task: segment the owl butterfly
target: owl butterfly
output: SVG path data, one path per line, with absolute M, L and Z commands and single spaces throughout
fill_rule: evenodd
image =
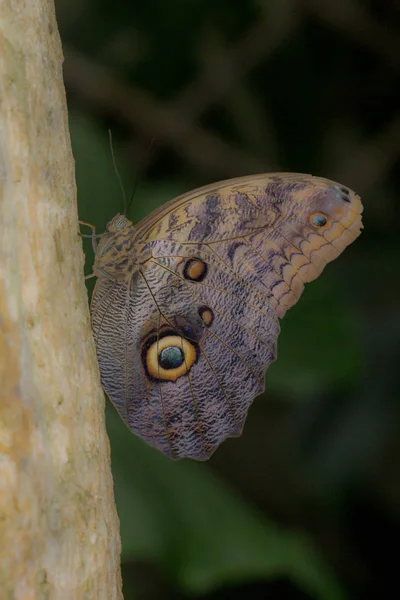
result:
M 362 205 L 358 196 L 347 188 L 326 179 L 299 174 L 275 173 L 237 178 L 209 185 L 182 195 L 152 213 L 135 227 L 124 215 L 118 215 L 109 222 L 96 247 L 94 231 L 93 241 L 96 252 L 93 273 L 97 278 L 91 305 L 91 317 L 103 387 L 128 427 L 149 444 L 171 458 L 207 459 L 224 439 L 241 435 L 248 409 L 254 398 L 264 390 L 264 372 L 275 359 L 280 318 L 297 302 L 306 283 L 318 277 L 327 263 L 333 260 L 360 234 Z

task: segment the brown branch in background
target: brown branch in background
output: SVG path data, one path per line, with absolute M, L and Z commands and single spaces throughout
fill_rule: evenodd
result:
M 400 69 L 400 38 L 396 32 L 380 23 L 369 14 L 366 8 L 356 0 L 337 0 L 333 2 L 327 2 L 319 0 L 296 0 L 303 10 L 318 17 L 322 21 L 352 41 L 383 60 L 393 68 Z M 369 139 L 363 140 L 353 147 L 350 153 L 339 153 L 339 147 L 336 153 L 340 157 L 334 169 L 333 175 L 337 180 L 349 184 L 360 193 L 363 194 L 383 180 L 389 170 L 398 158 L 400 153 L 400 120 L 398 116 Z M 349 133 L 353 129 L 349 126 Z M 382 203 L 378 204 L 382 209 Z
M 64 88 L 62 78 L 62 54 L 52 0 L 2 2 L 0 25 L 0 211 L 1 219 L 0 262 L 0 597 L 6 599 L 121 600 L 119 524 L 114 502 L 108 437 L 105 430 L 104 401 L 89 321 L 87 297 L 83 276 L 83 255 L 78 230 L 74 166 L 70 145 Z
M 278 170 L 274 163 L 276 162 L 276 153 L 273 127 L 268 115 L 265 105 L 265 99 L 261 97 L 251 85 L 243 70 L 239 75 L 235 63 L 232 63 L 232 54 L 226 46 L 222 37 L 216 29 L 208 27 L 203 33 L 202 37 L 197 47 L 197 52 L 201 70 L 208 73 L 208 85 L 204 80 L 202 84 L 207 85 L 202 94 L 193 98 L 200 101 L 190 105 L 190 93 L 187 98 L 184 91 L 183 95 L 189 102 L 177 100 L 175 108 L 182 111 L 186 117 L 194 120 L 200 118 L 202 113 L 213 107 L 215 100 L 228 111 L 233 121 L 233 126 L 244 146 L 256 150 L 258 155 L 268 157 L 267 162 L 272 170 Z M 189 88 L 197 88 L 196 83 L 203 78 L 201 74 L 192 87 L 189 83 Z M 217 100 L 216 90 L 219 90 L 219 100 Z M 209 69 L 212 64 L 214 69 Z M 226 85 L 221 85 L 222 81 Z
M 388 170 L 394 165 L 400 154 L 400 117 L 397 117 L 384 128 L 376 135 L 369 140 L 362 143 L 351 159 L 338 165 L 337 170 L 337 178 L 344 182 L 349 182 L 360 193 L 365 193 L 370 187 L 374 186 L 387 175 Z
M 166 104 L 153 98 L 150 93 L 125 84 L 104 68 L 71 50 L 67 54 L 65 66 L 65 79 L 70 88 L 93 107 L 120 115 L 147 138 L 152 137 L 174 148 L 175 152 L 199 169 L 215 177 L 226 177 L 263 171 L 277 170 L 271 126 L 267 118 L 259 118 L 264 110 L 253 101 L 255 96 L 246 84 L 246 79 L 253 68 L 266 61 L 284 44 L 300 22 L 298 7 L 311 12 L 368 49 L 395 64 L 398 56 L 398 38 L 373 20 L 354 0 L 348 2 L 322 3 L 317 0 L 277 0 L 269 5 L 268 15 L 264 10 L 259 21 L 232 48 L 226 48 L 219 35 L 208 36 L 204 52 L 207 56 L 198 78 L 187 86 L 173 102 Z M 345 155 L 335 169 L 338 179 L 345 181 L 362 191 L 379 179 L 398 155 L 396 140 L 397 124 L 393 123 L 388 130 L 383 131 L 373 140 L 361 143 L 349 162 Z M 196 122 L 216 102 L 223 103 L 233 115 L 238 130 L 247 147 L 256 148 L 257 156 L 226 143 L 212 133 L 199 126 Z M 270 158 L 266 161 L 259 157 L 266 155 Z M 252 120 L 253 109 L 258 117 Z M 253 127 L 256 120 L 258 127 Z M 243 122 L 243 114 L 247 115 Z
M 292 0 L 276 0 L 268 5 L 269 11 L 267 15 L 265 7 L 260 19 L 255 26 L 245 33 L 242 39 L 237 42 L 232 48 L 225 50 L 222 55 L 222 48 L 212 60 L 204 61 L 201 74 L 180 93 L 174 103 L 175 109 L 182 109 L 188 118 L 196 119 L 213 104 L 224 99 L 230 93 L 241 85 L 248 74 L 261 63 L 270 59 L 276 51 L 285 44 L 299 23 L 298 17 Z
M 115 115 L 119 115 L 135 129 L 148 137 L 155 137 L 158 142 L 163 142 L 172 146 L 176 152 L 198 168 L 206 171 L 217 177 L 226 177 L 268 170 L 268 165 L 263 164 L 262 160 L 224 142 L 214 135 L 187 119 L 179 112 L 164 105 L 152 97 L 149 93 L 123 83 L 109 71 L 72 50 L 67 50 L 65 54 L 64 76 L 69 89 L 77 93 L 80 98 L 90 103 L 92 108 L 111 111 Z
M 316 16 L 323 22 L 333 29 L 338 31 L 352 41 L 384 60 L 393 68 L 400 69 L 400 37 L 396 32 L 381 24 L 368 13 L 366 8 L 356 0 L 335 0 L 330 2 L 318 0 L 297 0 L 300 6 L 306 11 Z
M 208 26 L 200 41 L 198 51 L 200 66 L 200 75 L 180 93 L 170 106 L 183 113 L 187 119 L 196 120 L 216 103 L 224 104 L 233 116 L 236 128 L 246 147 L 256 150 L 258 155 L 267 157 L 268 170 L 279 170 L 276 159 L 276 152 L 273 127 L 264 107 L 247 81 L 249 73 L 261 63 L 269 60 L 287 41 L 299 23 L 292 0 L 272 0 L 267 7 L 260 6 L 260 15 L 255 25 L 251 28 L 232 47 L 227 47 L 221 35 L 215 28 Z

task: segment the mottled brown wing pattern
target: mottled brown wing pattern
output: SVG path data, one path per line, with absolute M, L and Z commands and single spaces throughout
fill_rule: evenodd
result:
M 160 219 L 156 221 L 145 220 L 139 228 L 139 236 L 146 241 L 167 239 L 184 243 L 201 242 L 210 246 L 213 252 L 234 269 L 246 281 L 250 280 L 268 296 L 279 317 L 298 300 L 304 284 L 318 277 L 326 264 L 338 256 L 359 234 L 361 226 L 361 202 L 354 192 L 327 179 L 295 174 L 272 174 L 226 181 L 191 193 L 185 202 L 185 196 L 160 209 Z M 319 227 L 312 224 L 311 218 L 320 214 L 326 217 L 326 224 Z
M 362 206 L 357 196 L 349 190 L 328 180 L 295 174 L 271 174 L 231 180 L 196 190 L 169 203 L 140 223 L 135 230 L 125 217 L 115 217 L 107 227 L 108 236 L 100 242 L 94 269 L 98 277 L 91 305 L 92 320 L 103 386 L 122 417 L 132 431 L 173 459 L 187 457 L 203 460 L 209 457 L 223 440 L 241 433 L 249 405 L 263 389 L 265 370 L 275 358 L 280 317 L 299 299 L 305 284 L 319 275 L 327 262 L 333 260 L 360 232 Z
M 253 398 L 263 390 L 265 364 L 274 361 L 279 326 L 274 312 L 258 291 L 242 283 L 225 269 L 212 266 L 212 253 L 203 255 L 204 260 L 210 260 L 207 277 L 212 278 L 212 284 L 191 281 L 184 278 L 185 257 L 192 256 L 182 252 L 183 256 L 166 257 L 160 256 L 148 263 L 144 272 L 135 274 L 129 284 L 104 280 L 103 287 L 92 301 L 92 318 L 103 386 L 128 426 L 143 439 L 172 458 L 189 456 L 200 459 L 207 458 L 226 437 L 240 435 L 249 405 Z M 157 335 L 163 328 L 188 340 L 196 349 L 196 358 L 186 374 L 173 381 L 162 381 L 148 371 L 144 363 L 143 350 L 148 339 L 155 337 L 155 344 L 166 338 L 157 339 Z M 204 308 L 212 315 L 212 323 L 207 327 L 201 315 Z M 177 248 L 167 248 L 163 250 L 179 252 Z

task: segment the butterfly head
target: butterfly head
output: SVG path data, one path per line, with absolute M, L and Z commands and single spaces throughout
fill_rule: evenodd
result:
M 106 232 L 116 234 L 124 232 L 124 230 L 129 229 L 129 230 L 133 229 L 132 222 L 124 215 L 118 214 L 113 217 L 108 223 L 106 227 Z
M 131 221 L 124 215 L 118 214 L 107 223 L 105 235 L 100 238 L 96 253 L 94 267 L 94 273 L 98 276 L 104 276 L 114 279 L 125 279 L 131 277 L 133 273 L 137 271 L 140 265 L 149 260 L 151 254 L 146 244 L 136 242 L 135 236 L 136 232 Z

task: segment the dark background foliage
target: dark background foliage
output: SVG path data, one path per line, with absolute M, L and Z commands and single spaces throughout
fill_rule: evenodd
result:
M 365 229 L 361 237 L 310 286 L 282 323 L 278 360 L 267 373 L 267 392 L 252 405 L 242 438 L 226 441 L 208 463 L 170 462 L 129 433 L 109 406 L 107 411 L 117 503 L 122 533 L 125 600 L 171 598 L 320 600 L 384 598 L 393 585 L 398 590 L 398 550 L 400 499 L 398 419 L 399 415 L 398 366 L 400 332 L 398 206 L 400 137 L 399 86 L 399 4 L 390 0 L 150 0 L 140 2 L 101 0 L 56 0 L 56 8 L 65 54 L 65 75 L 77 177 L 80 217 L 103 229 L 110 218 L 124 207 L 110 158 L 107 129 L 111 127 L 125 188 L 130 194 L 137 171 L 141 177 L 130 212 L 134 222 L 179 193 L 219 179 L 272 170 L 307 172 L 331 178 L 355 189 L 363 197 Z M 88 273 L 93 260 L 90 243 L 86 244 Z

